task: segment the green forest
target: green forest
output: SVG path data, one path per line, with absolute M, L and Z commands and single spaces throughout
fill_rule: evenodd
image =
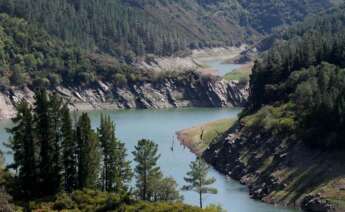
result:
M 11 86 L 23 86 L 27 85 L 35 87 L 55 87 L 62 84 L 69 85 L 90 85 L 98 79 L 107 78 L 113 78 L 115 83 L 117 79 L 125 78 L 134 72 L 129 68 L 124 65 L 120 65 L 115 59 L 109 58 L 104 58 L 98 55 L 88 56 L 79 48 L 65 43 L 48 35 L 45 31 L 28 23 L 22 19 L 17 18 L 13 18 L 5 14 L 0 14 L 0 60 L 2 61 L 0 65 L 0 86 L 2 91 Z
M 272 116 L 277 117 L 276 124 L 282 133 L 295 133 L 309 145 L 326 149 L 345 148 L 343 140 L 345 123 L 343 118 L 345 109 L 344 101 L 345 87 L 344 77 L 345 71 L 344 57 L 345 53 L 345 33 L 343 29 L 345 24 L 344 7 L 340 7 L 326 12 L 315 19 L 311 18 L 300 24 L 288 30 L 282 34 L 282 40 L 258 60 L 255 64 L 251 78 L 250 87 L 251 93 L 247 113 L 252 113 L 259 110 L 264 110 L 267 114 L 272 113 Z M 274 106 L 272 110 L 265 110 L 267 106 Z
M 71 87 L 92 87 L 97 85 L 100 80 L 116 87 L 125 87 L 129 84 L 139 84 L 145 82 L 158 82 L 164 79 L 175 79 L 181 83 L 193 81 L 202 80 L 201 75 L 192 70 L 186 73 L 168 72 L 153 74 L 149 71 L 139 70 L 132 66 L 121 63 L 115 58 L 108 55 L 95 53 L 90 54 L 79 48 L 74 45 L 69 45 L 59 39 L 52 37 L 43 30 L 19 18 L 14 18 L 2 13 L 0 16 L 0 61 L 0 91 L 5 92 L 14 87 L 22 89 L 28 87 L 33 90 L 43 88 L 53 90 L 58 86 Z M 207 81 L 207 77 L 202 78 Z
M 213 1 L 197 0 L 180 0 L 176 1 L 164 0 L 75 0 L 59 0 L 55 1 L 37 0 L 0 0 L 0 11 L 9 15 L 23 18 L 33 24 L 37 24 L 51 35 L 58 37 L 63 40 L 94 52 L 100 51 L 115 56 L 122 61 L 130 62 L 130 58 L 137 55 L 141 56 L 148 52 L 158 55 L 168 55 L 188 49 L 229 45 L 237 45 L 241 43 L 255 41 L 265 34 L 272 32 L 275 28 L 289 25 L 302 19 L 307 15 L 333 5 L 334 1 L 324 0 L 320 1 L 314 0 L 303 1 L 289 0 L 279 2 L 275 1 L 217 0 Z
M 41 87 L 53 89 L 58 86 L 93 86 L 100 80 L 113 84 L 117 87 L 124 86 L 128 83 L 136 83 L 141 81 L 154 80 L 155 76 L 142 70 L 138 70 L 133 66 L 125 64 L 131 64 L 135 61 L 137 56 L 151 54 L 160 55 L 171 55 L 182 51 L 184 55 L 191 49 L 216 46 L 233 45 L 248 42 L 253 42 L 276 28 L 288 25 L 300 20 L 305 16 L 322 8 L 332 6 L 328 1 L 320 2 L 311 0 L 307 5 L 300 6 L 303 10 L 293 10 L 290 2 L 279 4 L 269 1 L 262 5 L 244 1 L 235 2 L 222 0 L 211 3 L 207 1 L 188 1 L 180 0 L 173 3 L 168 1 L 131 1 L 127 0 L 105 1 L 73 1 L 61 0 L 57 1 L 1 0 L 0 5 L 0 61 L 0 90 L 7 91 L 11 86 L 36 88 Z M 274 8 L 280 14 L 271 13 L 278 22 L 266 27 L 257 21 L 270 22 L 254 16 L 259 11 L 265 12 L 267 8 Z M 213 13 L 220 14 L 220 17 L 209 16 Z M 204 14 L 204 18 L 200 18 L 200 14 Z M 274 20 L 272 16 L 266 19 Z M 191 13 L 187 18 L 186 13 Z M 301 4 L 293 1 L 297 5 Z

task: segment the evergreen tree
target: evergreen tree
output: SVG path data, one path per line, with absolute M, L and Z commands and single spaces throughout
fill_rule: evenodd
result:
M 37 141 L 40 149 L 39 156 L 39 166 L 40 184 L 42 195 L 51 195 L 52 186 L 53 182 L 51 177 L 53 173 L 51 164 L 53 163 L 52 153 L 53 134 L 51 131 L 51 124 L 49 116 L 49 103 L 48 96 L 46 91 L 38 91 L 35 95 L 35 106 L 34 110 L 35 114 L 35 120 L 36 126 L 35 133 L 37 137 Z
M 77 143 L 75 139 L 75 133 L 72 126 L 72 122 L 70 113 L 68 108 L 66 104 L 63 108 L 62 113 L 62 126 L 61 130 L 62 136 L 62 150 L 64 170 L 64 185 L 65 191 L 70 192 L 77 188 Z
M 52 195 L 60 191 L 61 187 L 61 179 L 62 167 L 60 157 L 60 115 L 61 101 L 56 95 L 49 96 L 45 90 L 41 90 L 36 93 L 35 98 L 35 106 L 34 110 L 35 120 L 35 135 L 37 139 L 40 150 L 39 155 L 39 171 L 40 179 L 41 195 L 45 196 L 48 195 Z
M 37 195 L 38 184 L 37 168 L 36 170 L 37 161 L 35 156 L 36 154 L 36 144 L 34 140 L 33 129 L 33 121 L 32 110 L 29 105 L 26 101 L 21 101 L 16 107 L 17 113 L 16 117 L 12 119 L 15 126 L 7 131 L 12 135 L 9 145 L 15 155 L 13 157 L 14 163 L 10 166 L 16 170 L 16 174 L 15 178 L 16 182 L 21 191 L 17 191 L 19 195 L 23 195 L 24 198 L 29 198 Z
M 6 191 L 6 187 L 5 187 L 8 182 L 7 183 L 8 178 L 11 174 L 7 171 L 5 166 L 4 163 L 3 153 L 0 150 L 0 208 L 2 212 L 11 212 L 15 211 L 15 209 L 14 205 L 10 203 L 12 199 L 12 198 Z
M 114 167 L 115 185 L 112 191 L 117 193 L 122 192 L 126 192 L 128 189 L 128 185 L 130 182 L 132 178 L 133 174 L 133 172 L 130 165 L 130 161 L 126 160 L 127 155 L 127 151 L 125 147 L 125 144 L 118 140 L 115 144 L 115 150 L 113 154 L 111 155 L 110 160 L 114 160 Z
M 51 151 L 53 163 L 51 164 L 52 168 L 52 181 L 54 190 L 52 191 L 55 193 L 64 190 L 63 176 L 63 163 L 61 155 L 62 151 L 62 115 L 61 117 L 62 111 L 62 106 L 63 108 L 62 100 L 60 97 L 55 94 L 54 94 L 50 96 L 49 101 L 50 105 L 49 112 L 49 116 L 51 124 L 53 136 L 52 137 L 53 141 L 51 149 L 52 149 L 52 153 Z
M 110 121 L 108 116 L 107 118 L 102 114 L 101 113 L 100 128 L 98 128 L 98 138 L 102 148 L 103 157 L 101 182 L 102 189 L 103 191 L 107 191 L 111 190 L 112 184 L 113 186 L 114 174 L 113 176 L 114 171 L 112 166 L 112 162 L 110 158 L 111 153 L 115 151 L 113 147 L 111 145 L 112 134 L 113 134 L 112 130 L 112 126 L 111 126 L 109 121 Z
M 204 193 L 205 194 L 209 193 L 211 194 L 215 194 L 217 193 L 217 189 L 209 187 L 206 187 L 212 184 L 216 181 L 214 178 L 210 178 L 206 175 L 208 175 L 208 165 L 199 157 L 198 156 L 196 160 L 191 162 L 190 167 L 191 170 L 188 172 L 186 177 L 184 178 L 188 185 L 183 186 L 183 190 L 190 191 L 194 191 L 198 193 L 199 195 L 200 208 L 204 207 L 203 206 L 202 198 Z
M 135 151 L 133 151 L 134 159 L 137 163 L 135 168 L 136 184 L 138 195 L 141 200 L 148 200 L 146 201 L 152 200 L 155 181 L 159 180 L 161 176 L 161 172 L 159 167 L 157 166 L 157 162 L 160 156 L 158 153 L 158 145 L 154 143 L 154 142 L 150 140 L 143 139 L 138 141 L 138 143 L 135 147 Z
M 78 189 L 87 188 L 97 188 L 97 182 L 99 174 L 100 157 L 100 153 L 99 149 L 98 140 L 95 132 L 92 130 L 90 120 L 87 113 L 83 113 L 80 118 L 78 123 L 76 137 L 77 135 L 78 149 Z
M 98 130 L 98 135 L 102 148 L 103 155 L 102 174 L 102 190 L 107 191 L 119 192 L 127 190 L 127 185 L 132 177 L 132 171 L 130 167 L 130 162 L 126 160 L 127 155 L 126 150 L 124 144 L 119 141 L 116 137 L 115 132 L 115 124 L 111 120 L 109 116 L 101 115 L 101 122 L 100 127 Z

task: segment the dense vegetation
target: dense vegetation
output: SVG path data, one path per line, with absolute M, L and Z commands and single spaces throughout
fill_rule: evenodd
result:
M 178 212 L 182 211 L 191 212 L 198 212 L 202 211 L 209 212 L 221 212 L 220 208 L 215 205 L 211 205 L 203 210 L 197 207 L 190 206 L 179 202 L 175 203 L 165 202 L 150 202 L 140 201 L 132 199 L 125 195 L 120 195 L 112 193 L 103 192 L 90 190 L 86 190 L 82 191 L 76 191 L 69 194 L 60 194 L 55 198 L 49 202 L 45 201 L 38 201 L 34 202 L 32 207 L 34 211 L 104 211 L 116 211 L 123 212 L 121 211 L 135 212 L 139 211 L 148 212 L 167 212 L 165 211 Z
M 114 124 L 107 118 L 101 117 L 101 125 L 97 134 L 91 127 L 90 120 L 85 112 L 73 125 L 71 116 L 67 107 L 57 95 L 48 95 L 43 91 L 36 93 L 34 106 L 32 107 L 25 101 L 20 102 L 17 107 L 17 115 L 12 120 L 15 126 L 8 130 L 12 135 L 8 145 L 13 152 L 13 156 L 14 162 L 8 167 L 14 169 L 16 174 L 13 179 L 12 194 L 15 198 L 24 200 L 54 195 L 62 191 L 70 192 L 74 190 L 88 188 L 93 189 L 100 188 L 104 191 L 111 191 L 124 192 L 128 190 L 127 186 L 131 178 L 131 172 L 129 164 L 126 160 L 126 151 L 124 145 L 116 139 L 114 132 Z
M 133 56 L 148 53 L 153 53 L 159 55 L 170 55 L 181 50 L 210 46 L 231 45 L 254 41 L 263 34 L 269 33 L 276 27 L 287 25 L 303 19 L 305 15 L 331 6 L 334 1 L 326 0 L 309 0 L 305 1 L 291 0 L 278 1 L 216 0 L 212 1 L 198 0 L 180 0 L 176 1 L 164 0 L 75 0 L 71 1 L 67 0 L 0 0 L 0 12 L 23 18 L 42 27 L 51 34 L 71 43 L 77 44 L 81 47 L 94 51 L 99 50 L 117 57 L 124 61 L 130 61 Z
M 297 21 L 303 20 L 306 15 L 315 13 L 316 12 L 329 7 L 338 2 L 337 1 L 319 0 L 309 0 L 305 1 L 291 0 L 283 0 L 279 1 L 271 0 L 260 0 L 256 1 L 248 0 L 239 0 L 240 4 L 247 10 L 249 14 L 247 18 L 248 24 L 256 30 L 262 33 L 268 33 L 272 32 L 275 28 L 287 26 L 293 24 Z
M 22 88 L 27 86 L 33 90 L 37 88 L 45 88 L 53 90 L 58 86 L 71 87 L 91 87 L 98 84 L 99 80 L 116 87 L 124 87 L 130 84 L 141 83 L 147 81 L 153 82 L 168 78 L 176 79 L 181 82 L 184 80 L 197 80 L 202 78 L 193 72 L 180 74 L 171 72 L 154 73 L 147 71 L 139 71 L 132 66 L 125 65 L 118 62 L 116 58 L 103 54 L 88 54 L 73 45 L 69 45 L 49 35 L 43 30 L 19 18 L 14 18 L 4 14 L 0 14 L 0 90 L 3 92 L 8 90 L 12 87 Z
M 90 85 L 98 80 L 107 79 L 112 79 L 106 81 L 120 85 L 125 81 L 135 79 L 137 75 L 133 69 L 119 64 L 114 58 L 94 54 L 88 56 L 79 49 L 51 37 L 44 31 L 37 27 L 28 23 L 22 19 L 14 18 L 4 14 L 0 14 L 0 58 L 1 62 L 0 67 L 0 88 L 3 90 L 11 86 L 24 86 L 26 85 L 34 87 L 54 87 L 60 85 L 75 85 L 79 86 L 86 85 Z
M 256 13 L 259 4 L 243 1 L 238 2 L 228 1 L 190 1 L 180 0 L 175 2 L 146 0 L 142 1 L 129 0 L 105 1 L 73 1 L 61 0 L 57 1 L 1 0 L 0 5 L 0 34 L 0 89 L 3 91 L 13 86 L 36 88 L 38 87 L 53 88 L 60 85 L 69 86 L 93 86 L 100 80 L 120 86 L 145 80 L 154 80 L 155 76 L 124 65 L 120 62 L 132 63 L 136 55 L 142 55 L 148 53 L 154 53 L 160 55 L 169 55 L 180 50 L 210 46 L 229 45 L 252 39 L 259 34 L 254 31 L 253 26 L 261 26 L 254 21 L 260 19 L 249 19 L 251 12 Z M 281 19 L 287 14 L 293 13 L 287 23 L 299 20 L 310 12 L 315 11 L 322 6 L 329 6 L 328 2 L 318 3 L 311 1 L 305 7 L 300 5 L 304 12 L 293 15 L 297 11 L 291 9 L 290 4 L 276 5 L 272 2 L 267 3 L 265 8 L 284 8 L 288 11 L 278 15 Z M 284 20 L 273 26 L 265 26 L 263 30 L 256 30 L 268 32 L 276 26 L 284 24 Z
M 311 146 L 332 148 L 345 147 L 343 140 L 345 123 L 343 118 L 345 109 L 345 84 L 344 80 L 345 72 L 345 33 L 343 29 L 345 24 L 344 7 L 329 11 L 316 19 L 310 19 L 286 32 L 283 36 L 286 40 L 275 46 L 255 64 L 251 78 L 251 90 L 249 112 L 254 112 L 260 110 L 257 116 L 261 114 L 263 119 L 257 118 L 266 126 L 273 126 L 284 129 L 282 132 L 296 133 Z
M 35 104 L 32 108 L 27 102 L 23 101 L 17 105 L 18 114 L 13 120 L 15 126 L 9 130 L 12 136 L 9 143 L 14 155 L 14 163 L 9 167 L 17 171 L 13 180 L 12 195 L 17 199 L 30 199 L 51 196 L 63 191 L 69 192 L 86 188 L 119 193 L 128 192 L 128 186 L 132 176 L 132 171 L 129 163 L 126 159 L 127 154 L 123 143 L 118 140 L 115 135 L 115 126 L 109 117 L 101 116 L 101 123 L 97 133 L 91 128 L 90 120 L 86 113 L 83 113 L 77 121 L 73 124 L 71 116 L 67 107 L 57 95 L 48 95 L 43 91 L 39 91 L 35 97 Z M 140 144 L 152 143 L 152 141 L 141 141 L 136 151 L 141 152 L 142 147 Z M 139 165 L 145 160 L 149 160 L 150 156 L 143 158 L 135 158 Z M 147 179 L 147 182 L 159 181 L 162 177 L 161 174 L 154 179 Z M 164 195 L 156 195 L 156 201 L 163 200 Z M 143 170 L 145 174 L 149 167 L 146 163 Z M 174 185 L 172 192 L 176 189 L 176 182 L 172 180 Z M 152 156 L 157 160 L 156 151 Z M 148 151 L 155 146 L 149 146 Z M 169 196 L 170 200 L 174 201 L 173 197 Z M 137 188 L 141 190 L 141 183 Z M 160 173 L 158 168 L 156 173 Z M 175 198 L 178 199 L 178 193 Z M 155 160 L 152 165 L 155 165 Z

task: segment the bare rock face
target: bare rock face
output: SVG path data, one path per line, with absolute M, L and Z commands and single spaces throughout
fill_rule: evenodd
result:
M 3 93 L 0 92 L 0 120 L 3 119 L 8 119 L 14 116 L 16 112 L 15 111 L 15 107 L 14 105 L 18 102 L 23 99 L 26 99 L 28 102 L 32 102 L 34 93 L 28 88 L 26 87 L 23 89 L 14 89 L 7 91 Z
M 248 187 L 249 194 L 252 198 L 274 204 L 286 205 L 293 207 L 301 207 L 304 211 L 311 212 L 321 212 L 344 211 L 343 207 L 327 199 L 330 192 L 326 193 L 324 189 L 337 189 L 333 192 L 341 192 L 343 188 L 341 183 L 338 183 L 336 176 L 345 176 L 343 170 L 338 167 L 343 167 L 343 161 L 335 160 L 331 154 L 316 150 L 306 147 L 302 141 L 296 140 L 293 135 L 275 136 L 264 130 L 252 129 L 244 128 L 239 121 L 225 134 L 218 141 L 211 144 L 203 153 L 203 158 L 220 172 L 240 182 Z M 333 187 L 324 188 L 323 186 L 332 181 Z M 316 195 L 308 195 L 311 193 L 319 193 Z M 289 194 L 284 196 L 282 198 L 281 194 Z M 313 169 L 307 169 L 311 167 L 316 167 Z
M 335 211 L 335 209 L 327 200 L 321 199 L 323 198 L 319 195 L 307 195 L 303 200 L 301 206 L 304 211 L 309 212 L 328 212 Z
M 156 108 L 154 109 L 167 108 L 192 107 L 241 107 L 246 104 L 248 95 L 248 89 L 240 87 L 237 82 L 230 82 L 218 79 L 209 80 L 183 81 L 167 79 L 157 82 L 145 82 L 119 87 L 105 83 L 100 81 L 91 87 L 57 87 L 50 91 L 58 94 L 69 101 L 71 108 L 78 110 L 109 109 Z M 14 88 L 6 92 L 0 93 L 0 119 L 13 117 L 15 113 L 14 107 L 15 103 L 23 99 L 33 103 L 33 92 L 28 88 L 19 90 Z

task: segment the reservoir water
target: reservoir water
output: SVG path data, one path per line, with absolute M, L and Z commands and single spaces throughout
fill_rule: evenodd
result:
M 99 117 L 101 113 L 107 113 L 116 123 L 116 128 L 117 136 L 125 143 L 129 153 L 129 159 L 132 159 L 132 152 L 137 141 L 142 138 L 146 138 L 151 139 L 159 145 L 159 152 L 161 156 L 159 164 L 165 176 L 171 176 L 175 178 L 180 187 L 185 184 L 183 178 L 189 169 L 188 165 L 196 157 L 188 149 L 183 147 L 175 139 L 174 146 L 174 151 L 171 151 L 171 146 L 173 142 L 176 131 L 210 121 L 230 117 L 235 117 L 241 110 L 237 108 L 218 109 L 214 108 L 186 108 L 184 109 L 150 110 L 134 110 L 112 111 L 93 111 L 89 112 L 92 122 L 93 127 L 99 126 Z M 296 210 L 280 208 L 251 199 L 248 194 L 247 188 L 239 183 L 220 174 L 210 167 L 209 174 L 217 179 L 214 185 L 218 190 L 218 195 L 207 195 L 204 199 L 205 205 L 212 203 L 218 203 L 224 208 L 231 212 L 288 212 Z M 185 202 L 194 205 L 198 205 L 198 194 L 191 192 L 183 192 Z M 8 136 L 4 128 L 11 125 L 9 121 L 0 121 L 0 140 L 2 145 Z M 6 162 L 11 161 L 11 155 L 6 155 Z M 4 146 L 0 147 L 6 151 Z
M 211 68 L 215 70 L 216 70 L 218 75 L 223 76 L 235 69 L 236 69 L 242 66 L 238 64 L 228 64 L 223 62 L 225 61 L 219 60 L 207 60 L 209 61 L 204 61 L 205 65 L 206 65 Z

